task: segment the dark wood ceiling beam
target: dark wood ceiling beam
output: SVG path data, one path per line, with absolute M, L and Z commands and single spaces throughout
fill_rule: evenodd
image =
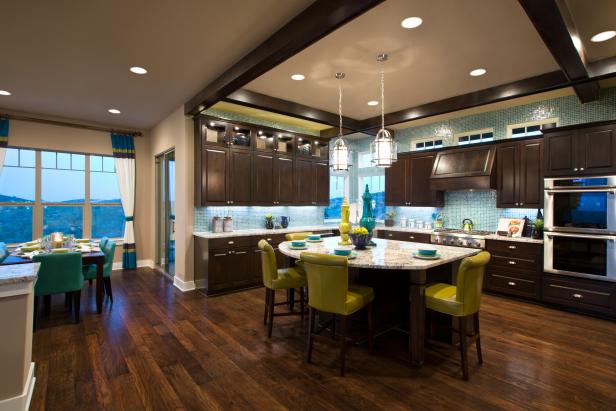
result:
M 219 101 L 306 48 L 340 27 L 384 1 L 385 0 L 317 0 L 257 47 L 242 58 L 187 102 L 184 108 L 186 114 L 195 115 Z
M 226 102 L 267 111 L 333 126 L 338 130 L 339 124 L 339 118 L 338 114 L 318 109 L 301 104 L 255 92 L 244 89 L 241 89 L 232 93 L 222 100 Z M 361 128 L 361 123 L 357 120 L 343 116 L 343 127 L 352 130 L 357 130 Z M 338 96 L 331 96 L 333 98 Z
M 585 62 L 585 57 L 583 47 L 573 20 L 565 2 L 561 0 L 518 0 L 550 52 L 553 56 L 568 80 L 572 82 L 589 79 L 589 74 Z M 599 97 L 599 86 L 597 82 L 585 82 L 582 84 L 574 86 L 574 90 L 582 103 L 593 101 Z

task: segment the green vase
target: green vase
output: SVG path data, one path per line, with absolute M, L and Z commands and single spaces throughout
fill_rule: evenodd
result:
M 366 186 L 365 191 L 362 196 L 363 204 L 363 209 L 362 216 L 360 220 L 360 226 L 366 228 L 368 231 L 370 238 L 372 238 L 373 230 L 376 223 L 373 214 L 372 200 L 372 196 L 370 192 L 367 183 Z M 374 245 L 374 242 L 369 242 Z

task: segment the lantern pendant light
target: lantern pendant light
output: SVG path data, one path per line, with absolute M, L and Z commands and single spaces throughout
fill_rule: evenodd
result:
M 350 164 L 350 153 L 348 145 L 343 137 L 342 122 L 342 89 L 341 82 L 345 77 L 345 73 L 336 73 L 335 77 L 340 81 L 338 85 L 339 96 L 338 103 L 339 125 L 339 134 L 334 144 L 331 161 L 332 167 L 334 171 L 340 171 L 345 172 L 349 170 Z
M 385 129 L 384 114 L 384 70 L 381 70 L 380 75 L 381 97 L 381 128 L 378 132 L 373 143 L 371 145 L 372 161 L 376 167 L 390 167 L 397 159 L 397 142 L 394 141 L 390 132 Z M 377 55 L 377 61 L 383 63 L 388 60 L 388 55 L 384 53 Z

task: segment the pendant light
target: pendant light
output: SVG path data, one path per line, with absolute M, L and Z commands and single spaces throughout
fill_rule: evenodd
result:
M 336 139 L 332 153 L 331 163 L 334 171 L 341 171 L 345 172 L 349 170 L 350 164 L 350 153 L 348 145 L 343 137 L 342 122 L 342 89 L 341 82 L 345 77 L 345 73 L 336 73 L 335 77 L 339 80 L 338 89 L 338 96 L 339 132 L 338 138 Z
M 371 145 L 372 161 L 376 167 L 390 167 L 397 159 L 397 144 L 393 139 L 391 133 L 385 129 L 384 114 L 384 70 L 380 70 L 381 102 L 381 128 L 378 132 L 373 143 Z M 384 53 L 377 55 L 377 60 L 379 63 L 383 63 L 388 60 L 388 55 Z

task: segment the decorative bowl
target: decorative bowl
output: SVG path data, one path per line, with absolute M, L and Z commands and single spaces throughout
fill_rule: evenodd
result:
M 436 255 L 437 250 L 435 249 L 418 249 L 418 253 L 420 256 L 424 256 L 431 257 Z
M 307 236 L 307 239 L 313 241 L 317 241 L 321 240 L 321 235 L 319 234 L 312 234 Z
M 337 248 L 335 249 L 334 250 L 334 254 L 340 256 L 347 256 L 351 255 L 352 251 L 351 249 Z
M 372 236 L 369 234 L 349 234 L 352 243 L 355 247 L 357 250 L 365 249 L 368 244 L 370 243 Z
M 304 247 L 306 246 L 306 242 L 302 240 L 295 240 L 290 242 L 293 247 Z

